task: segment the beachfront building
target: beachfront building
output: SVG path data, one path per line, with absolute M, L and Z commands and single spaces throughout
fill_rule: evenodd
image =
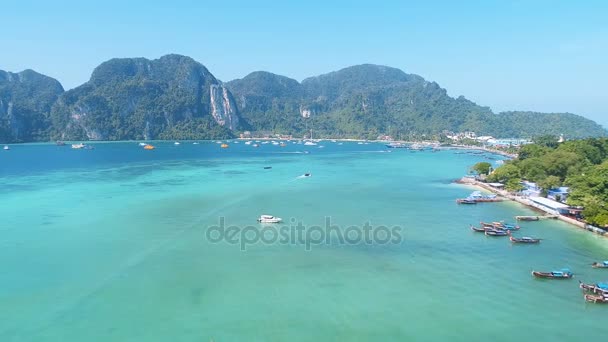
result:
M 560 202 L 565 203 L 568 197 L 569 193 L 569 187 L 561 187 L 557 188 L 548 190 L 547 194 L 547 198 Z
M 521 192 L 522 195 L 527 196 L 540 196 L 542 190 L 536 183 L 527 181 L 522 181 L 521 184 L 524 188 Z
M 533 196 L 528 199 L 531 205 L 551 214 L 556 215 L 569 215 L 570 206 L 563 203 L 552 200 L 547 198 L 537 196 Z
M 487 143 L 493 146 L 498 147 L 510 147 L 508 146 L 518 147 L 523 145 L 532 143 L 532 141 L 528 139 L 496 139 L 492 138 L 487 141 Z

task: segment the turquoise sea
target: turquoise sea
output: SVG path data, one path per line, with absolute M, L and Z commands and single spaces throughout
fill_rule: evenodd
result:
M 576 279 L 590 282 L 608 281 L 608 270 L 591 269 L 590 262 L 608 259 L 608 240 L 555 221 L 523 223 L 519 234 L 544 238 L 540 245 L 513 245 L 505 238 L 492 238 L 469 231 L 469 224 L 495 220 L 513 221 L 513 217 L 533 212 L 512 202 L 461 206 L 453 201 L 475 190 L 451 182 L 465 174 L 470 165 L 494 157 L 446 150 L 418 152 L 396 149 L 389 153 L 382 144 L 335 143 L 326 141 L 323 148 L 289 143 L 287 147 L 265 144 L 256 149 L 241 142 L 222 150 L 218 143 L 155 142 L 156 150 L 146 152 L 136 142 L 94 143 L 95 150 L 78 150 L 47 144 L 12 145 L 10 150 L 0 152 L 0 341 L 482 341 L 570 341 L 606 339 L 608 307 L 584 302 Z M 263 231 L 274 228 L 255 222 L 262 213 L 282 217 L 287 225 L 300 222 L 305 226 L 324 226 L 326 218 L 343 231 L 350 226 L 401 227 L 401 243 L 341 243 L 336 239 L 306 247 L 301 241 L 254 243 L 247 246 L 208 239 L 208 229 L 223 220 L 226 225 Z M 530 270 L 552 270 L 566 267 L 573 269 L 575 279 L 559 281 L 533 279 Z M 312 177 L 297 178 L 308 171 Z

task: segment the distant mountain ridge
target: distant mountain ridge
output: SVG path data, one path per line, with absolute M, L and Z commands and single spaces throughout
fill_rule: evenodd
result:
M 205 66 L 186 56 L 167 55 L 153 61 L 143 58 L 118 58 L 107 61 L 95 68 L 89 81 L 65 93 L 58 81 L 30 70 L 15 74 L 0 71 L 0 142 L 13 142 L 64 140 L 195 139 L 228 139 L 245 130 L 264 131 L 302 136 L 312 129 L 316 137 L 374 138 L 381 134 L 389 134 L 396 138 L 417 135 L 434 135 L 444 131 L 474 131 L 480 134 L 498 137 L 531 137 L 550 134 L 576 138 L 606 135 L 607 131 L 591 120 L 569 113 L 506 112 L 497 114 L 462 97 L 452 98 L 436 83 L 392 67 L 369 64 L 358 65 L 299 81 L 264 71 L 256 71 L 243 78 L 224 83 L 215 78 Z
M 556 135 L 563 134 L 572 138 L 606 135 L 606 130 L 591 120 L 569 113 L 506 112 L 495 114 L 487 107 L 482 107 L 463 97 L 452 98 L 437 83 L 427 81 L 420 76 L 406 73 L 398 69 L 370 64 L 364 64 L 346 68 L 326 74 L 305 79 L 301 82 L 269 73 L 264 73 L 264 82 L 260 82 L 260 72 L 226 83 L 239 104 L 241 116 L 256 129 L 301 132 L 303 127 L 312 128 L 320 136 L 375 138 L 380 133 L 390 134 L 394 137 L 405 136 L 412 134 L 436 134 L 443 131 L 474 131 L 480 134 L 502 137 L 531 137 L 548 134 Z M 272 96 L 268 89 L 281 89 L 281 96 Z M 282 89 L 284 84 L 289 84 L 289 88 Z M 285 93 L 292 94 L 288 98 Z

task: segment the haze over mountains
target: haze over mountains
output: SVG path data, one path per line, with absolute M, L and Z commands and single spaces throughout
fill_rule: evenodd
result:
M 167 55 L 155 60 L 132 58 L 112 59 L 95 68 L 89 82 L 66 92 L 58 81 L 30 70 L 17 73 L 0 72 L 0 142 L 50 141 L 55 140 L 208 139 L 229 138 L 244 130 L 273 132 L 301 136 L 313 129 L 315 137 L 375 138 L 382 133 L 404 138 L 422 134 L 433 135 L 445 131 L 474 131 L 480 134 L 498 137 L 531 137 L 550 134 L 575 138 L 606 135 L 606 130 L 591 120 L 569 113 L 506 112 L 497 114 L 462 97 L 452 98 L 436 83 L 394 68 L 368 64 L 355 66 L 300 81 L 263 71 L 253 72 L 243 78 L 224 83 L 218 80 L 201 64 L 188 57 L 177 55 Z

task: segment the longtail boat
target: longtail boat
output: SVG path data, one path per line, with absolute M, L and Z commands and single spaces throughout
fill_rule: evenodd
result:
M 465 199 L 458 199 L 455 201 L 459 204 L 477 204 L 477 201 L 473 199 L 463 198 Z
M 512 224 L 501 222 L 490 222 L 492 223 L 484 222 L 480 222 L 481 225 L 484 226 L 492 227 L 501 229 L 506 230 L 519 230 L 520 226 Z
M 585 301 L 595 303 L 608 304 L 608 296 L 600 295 L 585 294 L 584 297 Z
M 541 239 L 529 237 L 522 237 L 518 238 L 516 237 L 510 236 L 510 241 L 514 243 L 524 243 L 533 244 L 540 243 Z
M 608 295 L 608 284 L 604 283 L 590 284 L 586 284 L 580 281 L 579 282 L 579 288 L 580 288 L 584 291 L 588 291 L 597 294 L 601 294 Z
M 573 277 L 573 275 L 571 271 L 567 269 L 563 269 L 559 271 L 544 272 L 534 271 L 532 271 L 532 275 L 539 278 L 561 279 L 569 279 Z
M 483 228 L 479 228 L 472 225 L 470 225 L 470 229 L 475 232 L 482 232 L 482 233 L 486 231 L 486 229 L 482 227 Z
M 604 261 L 602 262 L 595 262 L 590 265 L 594 268 L 608 268 L 608 261 Z
M 502 236 L 506 236 L 510 235 L 510 231 L 500 230 L 494 230 L 488 229 L 484 232 L 486 236 L 492 236 L 497 237 Z

